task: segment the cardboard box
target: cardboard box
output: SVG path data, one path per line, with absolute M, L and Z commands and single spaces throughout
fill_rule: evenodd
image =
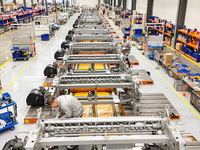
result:
M 183 44 L 181 43 L 176 43 L 176 49 L 178 50 L 182 50 Z
M 165 53 L 164 55 L 164 59 L 163 64 L 166 66 L 171 66 L 172 68 L 172 64 L 173 54 L 171 53 Z

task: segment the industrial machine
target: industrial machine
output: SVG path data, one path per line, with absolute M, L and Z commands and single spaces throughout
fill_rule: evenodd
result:
M 72 54 L 77 54 L 82 52 L 87 53 L 93 53 L 91 52 L 96 53 L 94 52 L 99 53 L 111 53 L 109 54 L 115 53 L 115 54 L 119 52 L 118 46 L 115 43 L 111 42 L 103 42 L 95 43 L 89 42 L 87 43 L 72 43 L 70 44 L 69 53 Z
M 55 149 L 59 150 L 68 145 L 79 145 L 80 149 L 103 150 L 112 148 L 118 145 L 122 147 L 113 149 L 128 150 L 196 150 L 200 149 L 200 143 L 196 141 L 194 137 L 182 131 L 178 125 L 173 121 L 179 119 L 180 115 L 163 94 L 156 93 L 148 94 L 140 92 L 140 87 L 141 81 L 138 79 L 136 70 L 126 68 L 126 63 L 120 49 L 113 41 L 95 42 L 95 40 L 99 41 L 99 36 L 90 34 L 88 37 L 93 42 L 82 42 L 83 35 L 73 34 L 74 42 L 69 42 L 66 50 L 62 49 L 62 55 L 59 55 L 55 63 L 45 69 L 50 69 L 50 76 L 53 71 L 52 83 L 46 88 L 35 89 L 30 92 L 31 96 L 27 99 L 27 103 L 32 107 L 40 101 L 43 108 L 35 107 L 29 112 L 32 116 L 36 110 L 37 122 L 24 143 L 24 149 L 29 150 L 37 150 L 46 149 L 51 150 Z M 83 116 L 85 118 L 75 118 L 67 119 L 65 118 L 55 119 L 58 109 L 45 107 L 47 100 L 51 97 L 57 97 L 64 94 L 72 95 L 76 97 L 83 105 L 85 109 Z M 90 9 L 86 9 L 84 14 L 91 14 Z M 188 142 L 188 138 L 194 139 L 193 142 Z M 109 34 L 105 38 L 111 37 Z M 26 120 L 29 121 L 28 116 Z
M 129 150 L 161 150 L 159 149 L 168 150 L 198 150 L 200 147 L 200 143 L 196 141 L 192 142 L 189 142 L 185 139 L 186 135 L 178 129 L 177 125 L 175 124 L 166 117 L 168 113 L 165 113 L 165 117 L 161 116 L 137 117 L 133 117 L 91 118 L 83 118 L 61 119 L 47 119 L 40 116 L 36 125 L 29 135 L 25 147 L 26 150 L 39 150 L 43 148 L 50 149 L 56 146 L 76 145 L 85 146 L 89 146 L 88 149 L 97 150 L 102 150 L 106 149 L 111 145 L 124 145 L 124 148 L 120 148 L 120 150 L 124 149 Z M 101 148 L 97 148 L 99 144 Z
M 117 54 L 106 54 L 102 55 L 68 55 L 68 56 L 64 58 L 64 61 L 63 65 L 66 69 L 69 75 L 70 74 L 109 74 L 114 73 L 125 72 L 127 68 L 126 69 L 125 59 L 126 58 L 121 55 Z M 86 66 L 80 70 L 80 69 L 81 64 Z

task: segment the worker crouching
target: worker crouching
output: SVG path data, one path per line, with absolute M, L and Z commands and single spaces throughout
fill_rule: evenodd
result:
M 69 95 L 64 95 L 60 96 L 56 98 L 51 98 L 48 100 L 48 104 L 51 106 L 49 107 L 58 108 L 58 112 L 56 116 L 56 118 L 78 118 L 82 117 L 84 111 L 84 107 L 82 105 L 78 100 L 76 97 Z M 78 146 L 76 145 L 71 145 L 67 146 L 67 149 L 71 149 L 76 150 L 78 149 Z

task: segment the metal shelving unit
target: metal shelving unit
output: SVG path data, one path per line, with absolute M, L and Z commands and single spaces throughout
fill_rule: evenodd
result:
M 166 45 L 171 46 L 172 42 L 172 41 L 174 34 L 175 25 L 172 24 L 166 20 L 160 19 L 158 17 L 152 16 L 152 18 L 151 16 L 149 20 L 151 24 L 152 23 L 163 23 L 164 29 L 164 35 L 163 37 Z M 155 28 L 152 28 L 155 30 L 162 34 L 163 34 L 163 31 L 159 29 L 159 27 Z M 168 37 L 169 39 L 169 41 L 165 39 Z M 170 25 L 167 24 L 170 23 Z M 157 22 L 156 20 L 157 18 Z
M 199 47 L 200 49 L 200 36 L 195 28 L 194 30 L 191 29 L 179 29 L 178 31 L 178 35 L 179 35 L 177 39 L 176 38 L 176 43 L 179 42 L 184 44 L 183 48 L 182 49 L 182 50 L 175 49 L 178 51 L 191 59 L 196 62 L 199 62 L 200 60 Z M 185 39 L 181 39 L 180 36 L 181 35 L 185 35 L 186 37 Z M 190 40 L 188 39 L 192 39 L 192 41 Z

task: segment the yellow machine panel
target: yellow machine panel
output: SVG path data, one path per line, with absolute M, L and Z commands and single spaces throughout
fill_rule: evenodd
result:
M 105 69 L 104 64 L 95 64 L 94 67 L 96 70 Z
M 90 65 L 91 64 L 79 64 L 78 67 L 79 70 L 88 70 Z
M 73 94 L 75 95 L 73 96 L 88 96 L 88 92 L 77 92 Z

